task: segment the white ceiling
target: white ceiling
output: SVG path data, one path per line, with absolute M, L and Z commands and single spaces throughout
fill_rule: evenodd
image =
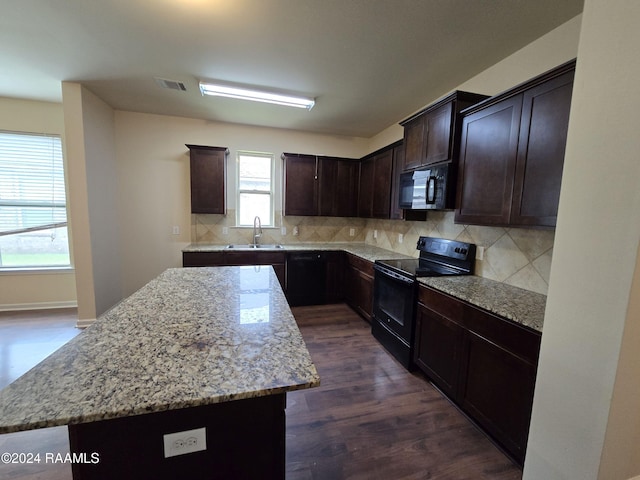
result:
M 370 137 L 459 85 L 464 81 L 580 13 L 584 0 L 0 0 L 0 96 L 60 102 L 62 81 L 80 82 L 116 109 L 355 136 Z M 198 79 L 212 79 L 316 97 L 316 106 L 310 111 L 244 101 L 200 96 Z M 154 76 L 185 82 L 187 92 L 163 89 L 155 83 Z

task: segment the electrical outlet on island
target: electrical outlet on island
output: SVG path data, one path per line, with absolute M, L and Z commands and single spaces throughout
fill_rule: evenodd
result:
M 206 428 L 202 428 L 163 435 L 164 451 L 164 457 L 166 458 L 206 450 Z

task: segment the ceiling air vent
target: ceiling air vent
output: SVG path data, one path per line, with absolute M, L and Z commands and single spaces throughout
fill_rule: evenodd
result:
M 158 85 L 164 88 L 181 91 L 186 91 L 186 87 L 184 83 L 178 81 L 154 77 L 154 79 Z

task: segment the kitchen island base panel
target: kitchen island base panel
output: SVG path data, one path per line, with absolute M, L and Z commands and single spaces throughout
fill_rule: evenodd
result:
M 73 463 L 73 480 L 103 480 L 143 478 L 164 479 L 188 478 L 193 479 L 284 479 L 285 463 L 285 419 L 286 393 L 153 413 L 88 423 L 69 425 L 69 434 L 71 454 L 84 459 L 85 463 Z M 163 435 L 196 429 L 206 427 L 206 450 L 165 458 Z M 91 463 L 96 457 L 95 452 L 99 461 Z

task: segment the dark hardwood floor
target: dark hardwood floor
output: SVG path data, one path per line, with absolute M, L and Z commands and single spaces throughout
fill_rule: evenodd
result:
M 418 373 L 408 373 L 371 337 L 369 325 L 344 304 L 292 308 L 323 382 L 319 388 L 289 393 L 287 397 L 287 480 L 364 479 L 368 480 L 433 479 L 521 479 L 521 471 Z M 28 364 L 35 364 L 47 355 L 56 341 L 60 345 L 77 333 L 73 312 L 52 311 L 23 313 L 13 316 L 0 313 L 0 371 L 10 370 L 5 364 L 7 347 L 11 352 L 11 364 L 22 365 L 0 380 L 0 387 Z M 66 426 L 0 436 L 0 452 L 68 453 L 69 449 Z M 71 480 L 71 470 L 68 465 L 52 464 L 26 465 L 5 465 L 0 463 L 0 480 Z M 22 350 L 20 343 L 30 345 Z M 40 354 L 37 344 L 43 345 Z
M 521 479 L 521 471 L 477 429 L 419 373 L 409 373 L 387 353 L 371 335 L 369 325 L 345 305 L 292 308 L 321 378 L 320 388 L 288 393 L 287 422 L 287 479 L 385 479 Z

